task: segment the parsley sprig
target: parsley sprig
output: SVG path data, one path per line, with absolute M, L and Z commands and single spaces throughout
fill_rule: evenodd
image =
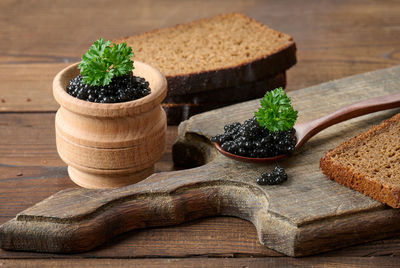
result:
M 296 119 L 297 121 L 298 112 L 292 107 L 290 98 L 285 93 L 282 88 L 277 88 L 273 90 L 268 92 L 267 92 L 260 102 L 261 106 L 258 111 L 255 112 L 255 115 L 260 126 L 267 128 L 271 132 L 281 131 L 285 131 L 290 129 L 294 126 Z
M 82 60 L 78 67 L 82 76 L 82 82 L 94 86 L 103 86 L 107 85 L 111 82 L 112 78 L 126 74 L 134 69 L 132 60 L 133 54 L 131 47 L 127 47 L 126 43 L 114 44 L 111 46 L 111 41 L 104 41 L 104 39 L 98 39 L 82 57 Z

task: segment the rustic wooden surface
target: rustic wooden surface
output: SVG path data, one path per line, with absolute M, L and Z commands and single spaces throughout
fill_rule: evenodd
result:
M 290 256 L 306 256 L 362 242 L 390 237 L 400 233 L 400 211 L 385 206 L 359 193 L 327 179 L 319 169 L 319 160 L 327 150 L 335 146 L 400 111 L 400 66 L 390 68 L 344 78 L 288 93 L 293 104 L 300 113 L 298 121 L 301 125 L 319 128 L 313 122 L 322 122 L 319 126 L 328 126 L 357 116 L 364 115 L 325 130 L 292 156 L 279 162 L 285 169 L 289 177 L 288 181 L 278 186 L 260 186 L 255 181 L 262 171 L 271 170 L 276 163 L 242 163 L 218 154 L 208 138 L 224 131 L 223 126 L 230 122 L 241 122 L 250 117 L 259 105 L 259 99 L 197 115 L 180 125 L 178 139 L 173 148 L 174 160 L 183 164 L 197 162 L 191 158 L 199 153 L 203 160 L 196 163 L 200 167 L 179 171 L 158 173 L 136 184 L 116 189 L 93 190 L 72 188 L 63 190 L 18 214 L 16 218 L 0 226 L 0 247 L 6 249 L 56 253 L 83 252 L 93 249 L 116 235 L 135 229 L 173 225 L 209 216 L 233 216 L 248 220 L 255 225 L 260 242 L 270 248 Z M 326 115 L 324 120 L 317 119 L 321 113 Z M 391 109 L 387 111 L 375 112 L 383 109 Z
M 59 158 L 55 150 L 54 133 L 54 115 L 57 105 L 51 95 L 51 80 L 59 70 L 77 60 L 92 42 L 100 36 L 110 39 L 116 38 L 224 12 L 240 11 L 294 37 L 298 50 L 298 64 L 288 71 L 288 91 L 355 74 L 392 66 L 400 63 L 399 47 L 400 43 L 400 3 L 396 1 L 304 1 L 294 5 L 292 1 L 187 1 L 181 2 L 171 1 L 88 1 L 71 4 L 67 1 L 24 1 L 6 0 L 0 2 L 0 81 L 0 170 L 0 223 L 4 223 L 26 208 L 62 189 L 75 186 L 67 178 L 65 165 Z M 238 266 L 289 265 L 374 266 L 378 265 L 387 266 L 398 264 L 400 241 L 399 237 L 354 246 L 308 258 L 298 259 L 287 258 L 259 244 L 255 229 L 250 223 L 235 218 L 222 217 L 199 220 L 172 228 L 167 227 L 128 233 L 117 238 L 94 251 L 77 255 L 56 255 L 0 251 L 1 264 L 39 266 L 54 263 L 72 265 L 83 262 L 101 265 L 122 265 L 129 262 L 157 266 L 171 265 L 194 266 L 204 263 L 209 266 Z M 164 171 L 173 169 L 171 158 L 171 146 L 176 136 L 176 127 L 168 127 L 168 150 L 155 169 Z M 223 259 L 211 257 L 247 257 L 252 259 Z M 68 259 L 64 260 L 45 261 L 47 258 Z M 131 261 L 125 258 L 138 258 Z M 151 260 L 140 258 L 159 258 Z

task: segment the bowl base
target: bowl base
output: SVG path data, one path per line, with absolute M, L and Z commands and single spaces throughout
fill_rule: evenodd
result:
M 68 165 L 68 173 L 72 181 L 76 184 L 82 187 L 90 189 L 94 189 L 115 188 L 121 187 L 136 183 L 146 178 L 154 173 L 154 166 L 136 172 L 117 174 L 99 174 L 89 173 L 78 169 Z

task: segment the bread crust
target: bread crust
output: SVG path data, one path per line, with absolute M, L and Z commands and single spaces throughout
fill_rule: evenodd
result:
M 278 87 L 281 87 L 285 88 L 286 84 L 286 76 L 285 72 L 279 74 L 272 77 L 268 77 L 261 80 L 251 82 L 251 83 L 242 84 L 237 86 L 212 90 L 208 91 L 196 92 L 184 95 L 173 95 L 167 94 L 167 96 L 163 102 L 166 103 L 183 103 L 206 104 L 218 102 L 225 102 L 236 103 L 263 97 L 267 91 L 272 90 Z
M 212 90 L 237 86 L 241 84 L 252 82 L 276 75 L 287 70 L 297 62 L 296 55 L 296 46 L 292 38 L 289 35 L 270 29 L 275 33 L 287 39 L 287 43 L 281 47 L 277 48 L 271 53 L 248 61 L 244 60 L 242 63 L 231 66 L 203 71 L 172 75 L 166 74 L 168 85 L 168 92 L 169 96 L 177 96 Z M 129 37 L 125 37 L 112 42 L 118 43 L 125 42 L 129 43 L 129 39 L 141 35 L 153 35 L 162 29 L 157 29 L 152 31 Z M 241 13 L 220 14 L 219 16 L 238 16 L 257 24 L 264 26 L 263 24 Z M 210 18 L 205 18 L 186 24 L 180 24 L 163 29 L 172 29 L 185 25 L 193 25 L 200 22 L 208 20 Z
M 190 103 L 163 103 L 162 106 L 165 111 L 167 115 L 167 124 L 170 125 L 178 125 L 183 121 L 184 121 L 190 118 L 191 116 L 204 112 L 214 109 L 218 108 L 219 106 L 218 104 L 202 105 Z M 230 105 L 228 104 L 219 104 L 222 105 Z
M 267 77 L 273 76 L 279 73 L 284 72 L 292 66 L 296 64 L 296 47 L 294 42 L 282 48 L 274 54 L 260 58 L 252 62 L 246 63 L 229 68 L 213 70 L 176 76 L 167 76 L 168 90 L 170 96 L 184 95 L 185 94 L 213 90 L 223 88 L 237 86 L 241 84 L 263 79 Z
M 349 140 L 342 143 L 337 147 L 328 151 L 320 161 L 320 167 L 322 171 L 328 178 L 362 193 L 376 200 L 386 204 L 394 208 L 400 208 L 400 177 L 397 184 L 385 182 L 381 177 L 379 181 L 376 177 L 351 167 L 343 165 L 339 161 L 335 160 L 335 157 L 349 148 L 355 146 L 363 146 L 363 142 L 369 140 L 372 136 L 381 135 L 389 129 L 394 124 L 400 122 L 400 113 L 391 118 L 383 121 L 381 124 L 371 127 L 369 130 L 354 137 Z M 376 155 L 377 161 L 380 155 Z
M 226 88 L 218 90 L 204 92 L 200 92 L 181 96 L 167 96 L 162 105 L 167 115 L 167 125 L 176 125 L 196 114 L 208 111 L 214 109 L 246 101 L 263 97 L 267 91 L 279 87 L 285 88 L 286 84 L 286 73 L 281 73 L 272 78 L 268 78 L 258 81 L 230 88 Z

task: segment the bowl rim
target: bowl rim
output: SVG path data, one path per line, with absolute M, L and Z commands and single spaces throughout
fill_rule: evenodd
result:
M 133 71 L 135 75 L 135 70 L 147 74 L 142 76 L 148 81 L 151 75 L 155 82 L 151 84 L 151 93 L 148 95 L 139 99 L 126 102 L 116 103 L 99 103 L 91 102 L 79 99 L 70 95 L 66 91 L 66 86 L 70 79 L 72 73 L 78 74 L 79 72 L 78 66 L 79 62 L 73 64 L 65 68 L 56 74 L 53 80 L 53 93 L 54 97 L 60 106 L 74 113 L 88 116 L 107 117 L 115 117 L 141 114 L 150 111 L 160 104 L 167 94 L 167 81 L 164 75 L 156 68 L 140 61 L 134 61 L 135 67 Z

